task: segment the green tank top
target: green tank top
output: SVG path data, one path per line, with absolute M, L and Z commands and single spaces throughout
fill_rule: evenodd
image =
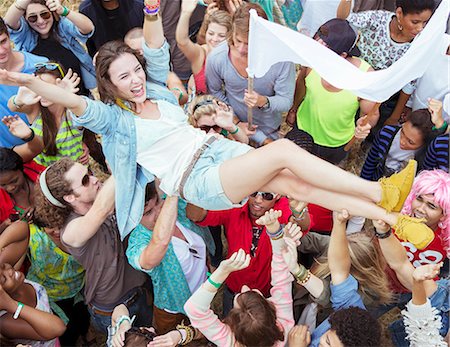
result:
M 350 91 L 346 90 L 342 90 L 338 92 L 331 92 L 325 89 L 322 84 L 321 78 L 316 71 L 312 70 L 305 79 L 306 87 L 306 95 L 297 112 L 297 125 L 299 129 L 303 130 L 312 136 L 316 144 L 328 147 L 339 147 L 347 143 L 353 137 L 355 126 L 354 118 L 359 106 L 358 97 Z M 359 69 L 366 72 L 371 66 L 360 58 L 361 62 Z

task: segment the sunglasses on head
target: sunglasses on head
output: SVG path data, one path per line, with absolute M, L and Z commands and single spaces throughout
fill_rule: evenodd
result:
M 36 63 L 35 66 L 35 70 L 38 71 L 42 69 L 45 69 L 49 71 L 55 71 L 57 68 L 61 75 L 61 78 L 64 78 L 65 75 L 60 65 L 61 64 L 48 62 L 43 62 L 41 63 Z
M 45 11 L 38 14 L 34 14 L 27 17 L 27 21 L 31 23 L 33 23 L 37 22 L 39 15 L 42 19 L 46 20 L 50 19 L 51 15 L 51 12 L 49 11 Z
M 265 200 L 270 201 L 274 199 L 275 198 L 275 194 L 268 192 L 256 192 L 254 193 L 249 196 L 254 197 L 255 197 L 259 195 Z

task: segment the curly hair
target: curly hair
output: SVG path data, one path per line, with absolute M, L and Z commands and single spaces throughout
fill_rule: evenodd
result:
M 358 307 L 350 307 L 345 309 L 339 310 L 332 313 L 329 318 L 329 322 L 331 326 L 331 330 L 335 331 L 342 344 L 347 347 L 358 346 L 380 346 L 381 332 L 381 327 L 377 320 L 371 316 L 368 311 Z
M 265 299 L 262 295 L 254 291 L 249 291 L 240 294 L 237 298 L 238 307 L 233 308 L 223 322 L 228 325 L 235 336 L 236 340 L 242 345 L 247 346 L 272 346 L 278 341 L 284 341 L 284 333 L 277 324 L 276 310 L 273 304 Z
M 366 231 L 361 232 L 348 235 L 348 240 L 351 262 L 350 274 L 360 283 L 359 290 L 363 300 L 366 305 L 377 304 L 387 304 L 392 301 L 393 295 L 389 287 L 389 281 L 385 271 L 386 267 L 386 263 L 379 247 L 378 243 L 373 240 L 373 235 Z M 327 255 L 317 260 L 318 265 L 312 267 L 312 271 L 318 278 L 324 278 L 330 275 Z
M 122 41 L 115 40 L 105 43 L 98 52 L 95 65 L 98 90 L 101 100 L 105 103 L 115 103 L 116 101 L 118 91 L 115 85 L 111 81 L 109 73 L 110 65 L 123 54 L 129 54 L 134 55 L 145 71 L 145 59 L 138 51 L 134 50 Z
M 35 212 L 35 217 L 39 222 L 40 225 L 53 228 L 60 228 L 64 226 L 68 217 L 73 210 L 72 207 L 62 198 L 65 196 L 73 193 L 70 182 L 65 178 L 65 174 L 76 162 L 69 158 L 63 158 L 50 166 L 49 166 L 46 172 L 46 181 L 48 189 L 55 199 L 56 199 L 66 206 L 63 208 L 54 206 L 44 195 L 39 184 L 35 184 L 34 194 Z
M 11 149 L 3 147 L 0 147 L 0 172 L 13 171 L 23 171 L 23 161 L 21 157 L 15 152 Z
M 426 109 L 419 109 L 412 112 L 408 118 L 406 122 L 410 122 L 412 126 L 419 130 L 422 135 L 423 141 L 426 144 L 431 138 L 433 133 L 432 129 L 434 125 L 431 120 L 431 113 Z
M 450 249 L 449 245 L 450 235 L 450 174 L 442 170 L 437 169 L 433 170 L 425 170 L 419 173 L 419 174 L 415 179 L 411 190 L 403 206 L 402 213 L 404 214 L 411 215 L 412 211 L 412 202 L 417 196 L 424 195 L 433 195 L 435 203 L 437 203 L 443 212 L 443 217 L 440 223 L 440 226 L 442 230 L 441 237 L 443 241 L 443 244 L 448 256 L 450 257 Z

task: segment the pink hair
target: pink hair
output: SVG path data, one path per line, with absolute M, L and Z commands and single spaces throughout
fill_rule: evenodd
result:
M 412 202 L 418 195 L 434 195 L 434 202 L 438 204 L 443 211 L 443 219 L 438 223 L 442 230 L 441 237 L 448 257 L 450 257 L 450 248 L 448 245 L 450 238 L 450 175 L 442 170 L 436 169 L 434 170 L 425 170 L 419 173 L 419 174 L 415 179 L 411 190 L 404 204 L 402 211 L 403 214 L 411 215 L 412 211 Z

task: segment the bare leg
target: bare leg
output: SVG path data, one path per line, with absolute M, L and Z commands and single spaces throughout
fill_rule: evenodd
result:
M 368 200 L 332 191 L 325 190 L 321 188 L 307 184 L 299 179 L 288 170 L 284 170 L 267 184 L 259 189 L 263 191 L 274 192 L 289 196 L 297 200 L 313 203 L 324 207 L 334 211 L 339 211 L 343 209 L 348 210 L 351 215 L 358 216 L 362 216 L 375 220 L 380 219 L 393 226 L 397 221 L 397 215 L 393 213 L 387 213 L 384 209 L 369 201 Z
M 232 202 L 237 202 L 268 183 L 284 169 L 288 169 L 298 178 L 311 185 L 322 189 L 359 197 L 374 202 L 380 202 L 382 193 L 380 185 L 376 182 L 367 181 L 357 176 L 347 172 L 321 159 L 310 154 L 288 140 L 282 139 L 241 156 L 225 161 L 220 168 L 220 174 L 222 185 L 226 194 Z

